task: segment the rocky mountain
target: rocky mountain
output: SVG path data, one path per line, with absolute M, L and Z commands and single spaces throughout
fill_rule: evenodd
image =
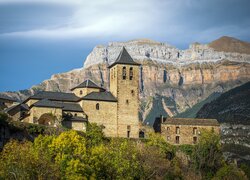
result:
M 220 123 L 241 124 L 250 125 L 250 80 L 249 82 L 238 87 L 232 89 L 222 94 L 221 96 L 214 100 L 209 103 L 205 104 L 199 111 L 196 116 L 199 118 L 213 118 L 217 119 Z
M 21 100 L 34 93 L 40 90 L 60 91 L 67 92 L 71 88 L 87 78 L 91 79 L 102 85 L 108 89 L 108 65 L 115 61 L 122 47 L 125 46 L 128 51 L 135 60 L 143 65 L 141 66 L 140 79 L 141 119 L 146 123 L 152 124 L 155 117 L 160 115 L 175 116 L 188 110 L 198 103 L 204 102 L 214 94 L 221 93 L 249 81 L 250 79 L 250 54 L 245 53 L 234 47 L 230 48 L 230 51 L 221 51 L 217 47 L 224 47 L 228 41 L 223 41 L 223 37 L 209 44 L 201 44 L 197 43 L 191 44 L 189 48 L 185 50 L 180 50 L 168 44 L 145 39 L 139 39 L 126 42 L 112 42 L 107 45 L 100 45 L 96 46 L 86 59 L 82 68 L 76 69 L 65 73 L 55 74 L 49 79 L 27 90 L 16 92 L 6 92 L 5 94 L 15 98 Z M 242 47 L 246 47 L 245 44 L 249 45 L 250 43 L 244 43 L 238 40 L 238 44 L 242 44 Z M 235 39 L 227 37 L 227 39 L 233 39 L 228 42 L 234 42 Z
M 250 131 L 250 81 L 242 85 L 232 89 L 222 94 L 216 99 L 204 105 L 198 112 L 196 116 L 199 118 L 216 118 L 220 122 L 221 126 L 221 137 L 223 145 L 223 150 L 226 157 L 230 159 L 237 159 L 244 162 L 250 164 L 250 141 L 249 137 Z

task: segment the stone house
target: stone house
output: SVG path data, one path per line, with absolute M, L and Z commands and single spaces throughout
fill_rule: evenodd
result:
M 87 122 L 94 123 L 104 126 L 104 132 L 106 136 L 113 137 L 124 137 L 139 138 L 139 67 L 140 65 L 133 60 L 124 47 L 123 47 L 116 61 L 109 66 L 110 76 L 110 92 L 95 83 L 89 79 L 71 89 L 71 93 L 56 92 L 42 91 L 29 97 L 21 103 L 5 110 L 13 119 L 24 122 L 57 126 L 61 124 L 69 128 L 77 130 L 85 130 Z
M 217 120 L 215 119 L 206 119 L 186 118 L 166 118 L 160 117 L 162 118 L 157 118 L 157 119 L 154 124 L 155 133 L 156 132 L 161 133 L 161 134 L 165 140 L 171 144 L 177 145 L 186 144 L 195 144 L 199 141 L 199 137 L 204 129 L 207 130 L 212 130 L 219 135 L 220 131 L 220 126 Z

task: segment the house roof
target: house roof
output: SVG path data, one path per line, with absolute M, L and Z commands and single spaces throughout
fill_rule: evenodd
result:
M 31 96 L 24 101 L 23 103 L 25 103 L 27 100 L 32 99 L 46 99 L 58 101 L 63 101 L 76 102 L 79 100 L 79 96 L 78 98 L 74 93 L 55 92 L 49 91 L 41 91 L 36 94 L 32 96 Z
M 70 90 L 73 90 L 77 88 L 92 88 L 103 89 L 103 88 L 99 86 L 91 80 L 89 79 L 85 80 L 84 82 L 73 88 Z
M 117 99 L 112 95 L 113 94 L 107 91 L 103 91 L 105 92 L 92 92 L 82 98 L 84 100 L 91 100 L 102 101 L 106 101 L 117 102 Z
M 7 100 L 8 101 L 15 102 L 17 101 L 12 98 L 8 96 L 1 94 L 0 95 L 0 99 Z
M 139 66 L 140 64 L 135 62 L 129 54 L 125 48 L 126 47 L 123 47 L 119 55 L 114 63 L 109 66 L 109 68 L 110 68 L 117 64 L 123 64 L 134 65 Z
M 31 105 L 31 107 L 35 106 L 36 107 L 44 107 L 59 108 L 63 110 L 64 111 L 82 112 L 83 112 L 82 108 L 81 107 L 78 103 L 68 103 L 53 101 L 47 99 L 43 99 Z
M 203 126 L 219 126 L 219 124 L 217 120 L 215 119 L 204 119 L 188 118 L 167 118 L 165 122 L 163 122 L 163 124 L 180 125 L 195 125 L 200 126 L 198 125 Z

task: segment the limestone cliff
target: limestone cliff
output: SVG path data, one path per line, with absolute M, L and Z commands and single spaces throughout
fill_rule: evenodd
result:
M 84 66 L 82 68 L 59 74 L 55 74 L 48 80 L 46 80 L 40 84 L 32 87 L 31 89 L 17 92 L 6 92 L 7 95 L 21 99 L 40 90 L 63 91 L 67 92 L 71 88 L 84 80 L 84 79 L 89 78 L 106 87 L 108 83 L 108 64 L 113 63 L 124 45 L 128 51 L 135 60 L 142 64 L 140 76 L 141 119 L 152 124 L 154 117 L 161 114 L 174 116 L 182 112 L 207 98 L 215 92 L 223 92 L 250 80 L 250 54 L 239 53 L 237 49 L 230 48 L 230 52 L 218 51 L 218 48 L 213 49 L 211 44 L 204 44 L 194 43 L 186 50 L 180 50 L 170 45 L 146 39 L 140 39 L 126 42 L 114 42 L 110 43 L 106 46 L 100 45 L 95 47 L 84 62 Z M 219 44 L 224 43 L 219 40 Z M 157 110 L 153 109 L 157 106 Z

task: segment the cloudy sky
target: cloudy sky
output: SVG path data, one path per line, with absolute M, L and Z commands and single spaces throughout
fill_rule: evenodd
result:
M 195 42 L 207 43 L 224 35 L 235 37 L 242 40 L 250 42 L 250 0 L 87 0 L 0 0 L 0 60 L 1 64 L 0 79 L 0 91 L 13 91 L 28 88 L 49 78 L 53 74 L 68 71 L 72 69 L 81 67 L 86 57 L 96 44 L 106 44 L 111 41 L 125 41 L 140 38 L 148 38 L 159 41 L 168 43 L 182 49 L 187 48 L 190 43 Z

